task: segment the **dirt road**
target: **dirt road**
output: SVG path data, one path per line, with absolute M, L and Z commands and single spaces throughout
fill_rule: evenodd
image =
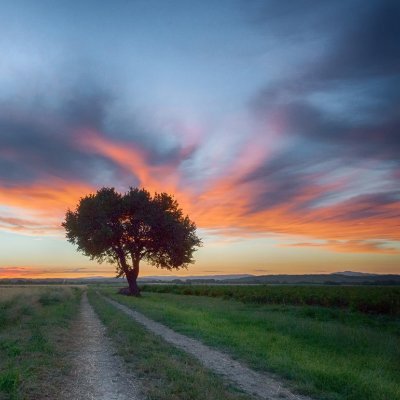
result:
M 125 371 L 123 360 L 116 355 L 116 351 L 112 343 L 105 333 L 106 329 L 93 310 L 87 299 L 85 292 L 82 299 L 80 314 L 78 319 L 71 328 L 70 350 L 68 355 L 72 368 L 65 385 L 56 398 L 63 400 L 142 400 L 140 393 L 132 375 Z

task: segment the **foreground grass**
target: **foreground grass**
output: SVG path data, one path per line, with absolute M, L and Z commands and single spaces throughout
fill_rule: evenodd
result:
M 389 317 L 369 316 L 339 310 L 307 306 L 297 307 L 246 304 L 232 300 L 224 300 L 211 298 L 166 294 L 144 293 L 142 298 L 137 299 L 115 294 L 115 289 L 102 290 L 116 300 L 140 311 L 180 332 L 199 339 L 212 346 L 219 347 L 258 370 L 271 371 L 290 381 L 298 390 L 324 400 L 375 400 L 400 399 L 400 344 L 399 321 Z
M 89 291 L 89 300 L 96 312 L 107 327 L 110 335 L 117 345 L 119 351 L 133 372 L 140 380 L 144 393 L 149 400 L 176 400 L 181 399 L 206 400 L 249 400 L 249 397 L 236 391 L 232 388 L 224 385 L 220 379 L 204 368 L 194 359 L 150 333 L 123 313 L 116 309 L 93 291 Z
M 60 356 L 64 350 L 60 347 L 60 342 L 65 334 L 70 321 L 77 313 L 81 291 L 75 288 L 39 287 L 10 288 L 1 288 L 0 295 L 0 399 L 44 399 L 54 395 L 52 387 L 61 376 L 65 367 Z

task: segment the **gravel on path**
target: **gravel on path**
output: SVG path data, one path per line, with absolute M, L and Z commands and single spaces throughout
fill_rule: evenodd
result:
M 108 302 L 141 324 L 150 331 L 160 336 L 166 341 L 194 356 L 205 366 L 223 377 L 249 394 L 265 400 L 281 400 L 285 399 L 296 400 L 311 400 L 311 398 L 306 396 L 295 394 L 287 388 L 275 377 L 266 373 L 259 373 L 249 368 L 222 352 L 212 349 L 198 341 L 176 332 L 162 324 L 154 321 L 146 317 L 142 314 L 127 307 L 109 298 L 102 296 Z
M 71 328 L 70 348 L 68 354 L 72 369 L 67 381 L 63 387 L 57 398 L 61 400 L 140 400 L 141 396 L 137 385 L 134 381 L 135 377 L 126 372 L 123 360 L 116 355 L 116 351 L 111 341 L 106 335 L 106 329 L 94 311 L 88 301 L 86 293 L 84 293 L 79 317 Z

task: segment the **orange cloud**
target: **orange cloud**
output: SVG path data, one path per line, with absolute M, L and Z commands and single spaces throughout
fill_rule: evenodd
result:
M 96 189 L 84 183 L 67 181 L 56 179 L 50 179 L 46 182 L 40 182 L 29 185 L 11 187 L 0 184 L 0 205 L 9 207 L 13 215 L 10 217 L 1 216 L 0 221 L 0 229 L 34 235 L 39 235 L 54 234 L 61 231 L 61 221 L 67 209 L 72 208 L 76 205 L 80 197 L 96 190 Z
M 196 215 L 200 226 L 224 230 L 226 234 L 240 235 L 247 231 L 256 234 L 279 233 L 293 235 L 302 235 L 306 237 L 330 241 L 328 246 L 337 251 L 356 252 L 397 253 L 397 250 L 377 245 L 377 240 L 400 241 L 399 217 L 400 213 L 400 201 L 379 205 L 379 213 L 372 214 L 367 217 L 363 216 L 362 198 L 325 207 L 315 208 L 296 209 L 295 205 L 303 203 L 313 199 L 323 189 L 317 186 L 305 188 L 303 192 L 289 202 L 285 202 L 261 211 L 251 212 L 251 201 L 254 195 L 258 193 L 259 188 L 249 184 L 236 188 L 230 183 L 222 184 L 201 195 L 199 199 Z
M 337 252 L 350 253 L 368 253 L 391 254 L 400 254 L 400 250 L 392 247 L 388 247 L 384 246 L 381 242 L 375 241 L 371 241 L 351 240 L 347 241 L 332 240 L 322 243 L 310 242 L 306 242 L 287 244 L 283 244 L 279 246 L 284 247 L 302 247 L 307 248 L 314 247 L 318 247 L 330 249 Z
M 96 269 L 83 267 L 77 268 L 37 268 L 29 266 L 0 266 L 0 279 L 33 278 L 39 278 L 43 279 L 50 278 L 79 278 L 96 275 L 107 277 L 114 277 L 115 275 L 112 270 Z
M 176 168 L 167 165 L 155 166 L 150 166 L 147 155 L 143 150 L 135 146 L 129 145 L 125 143 L 119 143 L 106 138 L 97 132 L 87 130 L 80 133 L 78 141 L 79 145 L 85 147 L 86 151 L 103 155 L 126 169 L 139 179 L 142 186 L 153 192 L 160 191 L 160 186 L 166 190 L 175 191 L 179 178 Z
M 43 269 L 37 269 L 27 266 L 6 266 L 4 267 L 0 267 L 0 279 L 3 278 L 14 278 L 39 277 L 43 275 L 44 271 Z
M 282 234 L 300 236 L 327 241 L 327 246 L 335 251 L 388 253 L 393 254 L 398 250 L 379 245 L 377 241 L 400 241 L 399 221 L 400 209 L 400 201 L 383 202 L 376 205 L 380 211 L 375 213 L 373 200 L 362 196 L 344 202 L 322 207 L 301 206 L 308 204 L 325 193 L 339 188 L 340 182 L 325 184 L 316 183 L 319 179 L 309 179 L 307 184 L 288 200 L 283 199 L 279 203 L 271 205 L 263 209 L 255 209 L 253 205 L 254 199 L 265 191 L 268 180 L 261 185 L 254 181 L 247 181 L 243 178 L 260 166 L 268 155 L 264 145 L 256 141 L 246 146 L 221 176 L 210 180 L 201 188 L 186 186 L 177 166 L 168 164 L 151 165 L 148 154 L 140 148 L 121 142 L 109 140 L 97 131 L 81 131 L 76 140 L 78 145 L 84 147 L 87 152 L 96 153 L 108 158 L 138 178 L 141 186 L 152 192 L 165 191 L 174 195 L 184 210 L 197 223 L 198 227 L 218 231 L 229 236 L 238 236 Z M 9 216 L 3 216 L 0 220 L 0 229 L 34 234 L 53 233 L 62 231 L 60 225 L 66 210 L 75 207 L 80 197 L 94 192 L 98 189 L 84 182 L 68 181 L 53 178 L 45 182 L 38 182 L 31 185 L 6 187 L 0 183 L 0 205 L 12 207 L 16 212 Z

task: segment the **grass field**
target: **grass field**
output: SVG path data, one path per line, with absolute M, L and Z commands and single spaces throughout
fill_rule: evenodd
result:
M 251 400 L 248 396 L 238 392 L 234 389 L 223 384 L 219 378 L 203 367 L 195 359 L 165 342 L 157 336 L 150 333 L 123 313 L 107 302 L 93 291 L 89 291 L 89 300 L 102 321 L 106 325 L 111 336 L 118 348 L 121 355 L 125 360 L 133 373 L 139 378 L 146 398 L 150 400 L 180 400 L 184 399 L 199 400 Z
M 164 293 L 144 293 L 143 298 L 131 298 L 115 294 L 115 288 L 109 288 L 102 291 L 120 302 L 134 308 L 182 333 L 198 338 L 209 345 L 221 348 L 256 369 L 275 372 L 300 391 L 324 400 L 375 400 L 400 399 L 400 322 L 397 316 L 370 315 L 334 308 L 310 306 L 269 305 L 249 303 L 204 296 L 179 295 Z
M 334 307 L 348 309 L 365 313 L 378 314 L 400 315 L 400 286 L 313 286 L 281 285 L 274 286 L 268 285 L 239 286 L 229 285 L 143 285 L 142 290 L 151 292 L 216 297 L 227 299 L 235 299 L 246 303 L 267 304 L 302 305 L 313 305 L 327 307 Z
M 53 393 L 53 387 L 65 367 L 60 356 L 64 350 L 61 346 L 61 340 L 67 333 L 68 324 L 77 312 L 81 292 L 78 288 L 58 287 L 0 287 L 0 399 L 34 399 L 45 398 Z

